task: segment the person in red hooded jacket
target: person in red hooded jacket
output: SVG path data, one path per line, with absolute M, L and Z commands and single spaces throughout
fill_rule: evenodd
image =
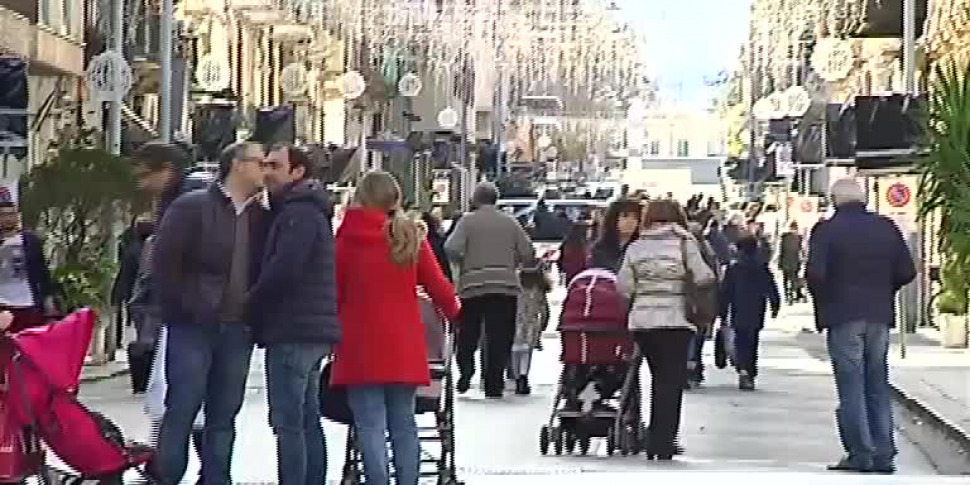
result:
M 455 319 L 461 310 L 453 288 L 444 275 L 426 238 L 424 224 L 405 216 L 401 208 L 401 190 L 393 175 L 376 171 L 366 174 L 356 189 L 353 206 L 347 210 L 336 237 L 336 267 L 338 318 L 342 326 L 343 336 L 336 349 L 331 385 L 346 387 L 367 483 L 373 485 L 390 484 L 389 465 L 385 434 L 390 431 L 397 485 L 417 485 L 419 476 L 420 456 L 418 433 L 415 421 L 415 394 L 418 387 L 429 384 L 429 370 L 426 352 L 425 334 L 416 293 L 417 286 L 422 286 L 438 308 L 448 319 Z
M 589 225 L 584 221 L 577 221 L 571 225 L 569 231 L 560 246 L 558 265 L 564 285 L 568 285 L 573 278 L 581 272 L 586 269 L 589 254 L 588 237 Z

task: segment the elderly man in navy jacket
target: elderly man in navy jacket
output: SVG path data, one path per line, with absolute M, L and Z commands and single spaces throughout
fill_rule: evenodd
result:
M 884 473 L 894 473 L 895 446 L 887 359 L 890 329 L 894 323 L 894 298 L 899 289 L 915 278 L 915 267 L 907 246 L 896 225 L 889 219 L 866 210 L 864 192 L 854 179 L 841 179 L 832 186 L 831 195 L 837 208 L 832 218 L 817 225 L 811 236 L 807 276 L 810 289 L 816 301 L 816 317 L 819 330 L 827 330 L 827 342 L 835 375 L 839 404 L 836 414 L 840 435 L 846 454 L 840 462 L 828 468 L 834 470 Z
M 334 241 L 331 224 L 332 206 L 322 186 L 309 179 L 312 171 L 311 161 L 302 150 L 287 145 L 271 147 L 264 163 L 267 185 L 272 193 L 273 221 L 266 244 L 260 275 L 250 294 L 251 309 L 256 316 L 256 342 L 266 347 L 266 365 L 270 423 L 277 440 L 278 482 L 282 485 L 324 484 L 326 473 L 325 440 L 320 420 L 319 397 L 320 365 L 322 359 L 340 339 L 340 328 L 337 322 L 334 253 Z

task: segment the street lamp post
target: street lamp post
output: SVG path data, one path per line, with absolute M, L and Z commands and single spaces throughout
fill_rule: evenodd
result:
M 160 58 L 160 89 L 158 130 L 162 142 L 170 142 L 172 130 L 172 92 L 173 22 L 174 11 L 173 0 L 162 0 L 161 5 L 160 36 L 159 42 Z
M 915 64 L 916 6 L 916 0 L 903 0 L 903 54 L 904 88 L 907 94 L 915 94 L 916 90 L 915 81 Z
M 114 155 L 120 155 L 121 151 L 122 125 L 122 110 L 123 96 L 119 95 L 118 97 L 112 100 L 109 105 L 108 146 L 110 152 Z M 113 0 L 112 5 L 111 26 L 112 38 L 111 49 L 120 55 L 123 55 L 124 32 L 123 29 L 124 5 L 124 0 Z

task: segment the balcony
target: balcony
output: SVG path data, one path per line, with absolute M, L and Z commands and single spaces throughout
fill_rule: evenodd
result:
M 28 17 L 0 5 L 0 34 L 0 51 L 6 51 L 30 60 L 30 69 L 32 74 L 45 75 L 69 74 L 79 76 L 84 74 L 84 61 L 82 44 L 55 32 L 51 29 L 33 24 Z
M 4 6 L 0 6 L 0 32 L 4 33 L 0 37 L 0 51 L 7 52 L 29 59 L 32 55 L 31 49 L 32 47 L 31 38 L 35 28 L 28 17 Z M 33 14 L 36 16 L 36 7 Z
M 32 67 L 36 67 L 40 74 L 69 74 L 77 76 L 84 76 L 84 53 L 82 43 L 67 38 L 44 26 L 36 26 L 36 41 L 34 54 L 31 58 Z
M 31 23 L 36 23 L 38 16 L 38 0 L 3 0 L 3 4 L 0 9 L 7 9 L 24 17 Z

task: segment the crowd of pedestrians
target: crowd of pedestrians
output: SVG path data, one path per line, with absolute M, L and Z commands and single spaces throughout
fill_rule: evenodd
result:
M 397 483 L 417 484 L 420 459 L 414 413 L 415 390 L 430 381 L 416 290 L 420 285 L 446 317 L 457 320 L 460 305 L 436 255 L 443 257 L 440 228 L 403 213 L 401 188 L 390 174 L 375 172 L 363 177 L 336 237 L 332 231 L 333 207 L 323 186 L 315 181 L 311 159 L 298 147 L 241 142 L 228 147 L 221 156 L 218 174 L 211 183 L 195 184 L 186 176 L 189 154 L 179 145 L 148 143 L 137 152 L 139 187 L 154 201 L 143 231 L 149 233 L 140 243 L 136 275 L 125 291 L 139 340 L 155 351 L 146 394 L 146 410 L 153 419 L 153 441 L 158 450 L 152 472 L 161 483 L 181 483 L 186 470 L 190 443 L 199 455 L 201 468 L 198 484 L 231 484 L 231 463 L 236 417 L 242 407 L 254 345 L 264 347 L 270 425 L 276 438 L 278 478 L 281 484 L 324 483 L 326 474 L 326 446 L 319 406 L 321 363 L 329 357 L 334 362 L 330 385 L 346 388 L 368 483 L 390 483 L 385 433 L 390 432 Z
M 699 385 L 703 380 L 702 344 L 711 336 L 711 327 L 690 317 L 694 286 L 717 285 L 720 327 L 714 336 L 722 346 L 728 345 L 741 390 L 755 390 L 760 338 L 767 316 L 777 317 L 783 301 L 772 270 L 773 250 L 762 224 L 752 217 L 732 216 L 722 228 L 716 204 L 700 208 L 700 198 L 693 198 L 683 207 L 669 199 L 647 201 L 628 199 L 615 201 L 608 207 L 600 238 L 589 248 L 587 266 L 617 272 L 619 289 L 629 298 L 628 326 L 652 374 L 649 458 L 670 459 L 682 450 L 677 442 L 684 389 Z M 783 277 L 784 301 L 791 304 L 807 300 L 803 281 L 807 280 L 815 310 L 818 331 L 825 333 L 833 367 L 839 403 L 836 416 L 845 455 L 830 470 L 893 474 L 896 454 L 888 378 L 889 329 L 893 326 L 895 293 L 915 278 L 915 267 L 908 248 L 894 222 L 867 210 L 865 194 L 855 179 L 837 180 L 831 194 L 836 214 L 814 225 L 807 246 L 797 224 L 793 223 L 781 237 L 777 265 Z M 581 271 L 574 254 L 563 268 L 573 273 Z
M 189 155 L 177 145 L 150 143 L 137 152 L 140 188 L 153 199 L 153 211 L 139 220 L 137 265 L 126 294 L 140 342 L 154 350 L 146 400 L 158 450 L 153 471 L 164 484 L 182 482 L 192 442 L 202 464 L 198 484 L 229 484 L 236 418 L 242 405 L 254 346 L 264 347 L 270 425 L 276 438 L 279 482 L 285 484 L 323 483 L 326 476 L 326 440 L 320 424 L 321 367 L 328 360 L 331 380 L 321 385 L 345 388 L 368 484 L 389 484 L 391 461 L 398 485 L 417 484 L 421 451 L 415 419 L 415 391 L 430 382 L 418 288 L 430 297 L 438 312 L 457 325 L 458 393 L 468 392 L 475 372 L 476 352 L 481 352 L 485 397 L 500 400 L 511 377 L 517 394 L 530 394 L 529 369 L 549 322 L 549 262 L 537 257 L 528 234 L 518 221 L 497 208 L 499 190 L 489 182 L 475 187 L 471 211 L 461 216 L 445 234 L 438 213 L 405 213 L 402 190 L 391 174 L 371 171 L 361 179 L 336 235 L 333 230 L 334 208 L 307 155 L 296 147 L 241 142 L 225 149 L 214 181 L 199 189 L 184 176 Z M 777 316 L 782 301 L 770 265 L 773 255 L 762 225 L 752 220 L 725 220 L 715 203 L 702 208 L 697 198 L 683 206 L 670 199 L 647 201 L 623 198 L 611 203 L 592 234 L 590 221 L 575 221 L 561 249 L 559 264 L 566 283 L 586 268 L 601 268 L 617 274 L 617 289 L 626 297 L 628 326 L 651 372 L 649 457 L 665 460 L 682 451 L 677 443 L 684 390 L 703 383 L 703 343 L 730 328 L 740 389 L 754 390 L 760 337 L 767 315 Z M 895 452 L 885 368 L 894 293 L 914 277 L 913 265 L 905 244 L 890 221 L 866 211 L 859 186 L 849 179 L 833 186 L 836 215 L 813 228 L 806 264 L 802 237 L 794 224 L 782 239 L 779 263 L 787 302 L 803 300 L 801 274 L 804 268 L 820 328 L 826 330 L 839 396 L 838 424 L 847 456 L 833 469 L 892 472 Z M 711 318 L 699 317 L 699 293 L 717 296 Z M 31 307 L 45 304 L 42 286 L 31 281 Z M 713 317 L 719 317 L 722 327 L 715 333 Z

